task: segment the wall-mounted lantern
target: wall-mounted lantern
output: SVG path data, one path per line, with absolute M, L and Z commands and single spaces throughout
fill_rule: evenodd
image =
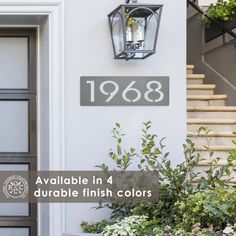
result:
M 129 0 L 126 0 L 126 4 L 122 4 L 119 6 L 108 15 L 110 28 L 115 59 L 143 59 L 155 53 L 160 20 L 161 17 L 162 5 L 139 4 L 134 0 L 129 5 Z

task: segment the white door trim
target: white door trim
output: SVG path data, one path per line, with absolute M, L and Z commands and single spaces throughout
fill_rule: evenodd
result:
M 18 0 L 0 0 L 0 15 L 43 15 L 48 16 L 49 20 L 49 166 L 50 170 L 60 170 L 64 169 L 65 151 L 65 95 L 64 56 L 64 0 L 44 0 L 40 1 L 36 0 L 26 0 L 22 1 Z M 57 204 L 49 204 L 49 223 L 50 229 L 49 236 L 60 236 L 64 229 L 64 222 L 62 213 L 63 209 L 62 204 Z M 39 227 L 39 232 L 38 236 L 47 236 L 47 235 L 40 235 L 40 227 Z M 40 222 L 40 210 L 38 216 Z M 41 98 L 38 98 L 38 102 L 40 103 Z M 38 78 L 40 80 L 40 74 Z M 38 130 L 40 131 L 40 126 Z

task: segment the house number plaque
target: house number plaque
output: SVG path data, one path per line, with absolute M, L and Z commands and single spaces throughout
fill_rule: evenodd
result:
M 146 76 L 128 77 L 110 76 L 104 77 L 82 76 L 80 82 L 80 102 L 81 106 L 169 106 L 169 77 L 160 76 Z

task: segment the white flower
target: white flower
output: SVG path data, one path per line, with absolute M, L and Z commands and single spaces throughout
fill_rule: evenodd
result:
M 143 223 L 147 220 L 147 217 L 145 216 L 137 216 L 133 215 L 135 216 L 125 217 L 125 218 L 121 220 L 116 222 L 112 225 L 105 227 L 104 231 L 102 233 L 103 236 L 136 236 L 136 234 L 137 230 L 143 227 Z
M 234 230 L 229 226 L 228 226 L 224 229 L 223 233 L 226 234 L 230 234 L 234 233 Z

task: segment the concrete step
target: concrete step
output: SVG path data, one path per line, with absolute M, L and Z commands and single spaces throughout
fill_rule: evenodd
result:
M 236 140 L 236 135 L 229 131 L 223 132 L 222 131 L 216 132 L 215 132 L 212 131 L 208 133 L 207 138 L 204 136 L 203 134 L 199 134 L 196 132 L 188 132 L 187 134 L 188 138 L 192 140 L 196 145 L 206 145 L 207 147 L 207 140 L 208 138 L 209 143 L 210 141 L 210 145 L 214 145 L 214 146 L 218 145 L 221 146 L 223 145 L 228 146 L 233 145 L 232 140 Z
M 194 66 L 195 65 L 187 65 L 187 74 L 193 74 Z
M 201 107 L 204 106 L 225 106 L 225 101 L 227 97 L 227 95 L 187 95 L 187 106 Z
M 211 119 L 228 119 L 226 118 L 236 119 L 236 107 L 234 106 L 224 106 L 216 107 L 218 106 L 213 106 L 211 107 L 188 107 L 187 110 L 188 114 L 188 118 L 195 118 L 204 119 L 202 118 Z
M 187 86 L 187 95 L 212 95 L 214 94 L 214 90 L 216 86 L 217 85 L 211 84 L 190 84 L 188 85 Z
M 232 132 L 236 131 L 236 119 L 188 119 L 187 121 L 188 131 L 194 132 L 203 126 L 206 127 L 211 130 L 216 132 L 221 131 L 228 131 Z
M 193 169 L 198 172 L 203 173 L 204 169 L 205 171 L 209 169 L 209 164 L 211 163 L 207 160 L 203 160 L 199 162 L 198 166 Z M 219 160 L 217 164 L 216 165 L 215 164 L 216 168 L 215 170 L 219 169 L 222 166 L 227 164 L 227 161 L 225 160 Z M 234 182 L 235 184 L 236 180 L 236 172 L 232 172 L 231 177 L 233 177 L 233 179 L 229 181 L 231 182 Z M 234 161 L 235 166 L 236 165 L 236 161 Z M 199 174 L 201 175 L 199 176 L 205 176 L 203 175 Z M 227 176 L 223 177 L 225 179 L 226 177 Z M 214 158 L 211 159 L 214 160 Z
M 203 74 L 187 74 L 187 84 L 203 84 L 203 80 L 205 77 L 205 75 Z
M 213 156 L 211 157 L 216 158 L 221 158 L 221 159 L 226 161 L 229 156 L 230 151 L 225 151 L 221 150 L 223 151 L 214 151 Z M 210 158 L 209 152 L 205 150 L 203 151 L 204 150 L 200 151 L 200 150 L 195 152 L 199 153 L 201 158 L 204 159 L 209 160 Z
M 230 145 L 224 146 L 226 145 L 220 146 L 221 145 L 213 146 L 211 145 L 209 148 L 210 151 L 217 152 L 226 152 L 230 153 L 231 151 L 236 149 L 236 145 Z M 202 146 L 195 146 L 195 150 L 198 152 L 199 151 L 205 151 L 207 150 L 206 147 Z
M 201 167 L 200 170 L 207 169 L 207 168 L 210 164 L 210 162 L 206 160 L 202 160 L 204 161 L 200 161 L 198 167 Z M 220 167 L 227 164 L 227 161 L 225 160 L 219 160 L 216 165 L 218 167 Z
M 201 180 L 200 179 L 200 178 L 205 176 L 206 178 L 206 173 L 202 172 L 205 170 L 205 171 L 209 169 L 209 163 L 207 162 L 202 162 L 202 164 L 196 167 L 194 170 L 196 173 L 199 173 L 198 178 L 196 178 L 194 182 L 197 182 L 197 179 Z M 228 180 L 231 184 L 235 184 L 236 182 L 236 173 L 234 172 L 233 171 L 230 177 L 226 176 L 222 177 L 222 179 Z M 219 170 L 221 166 L 226 164 L 226 162 L 222 162 L 224 161 L 220 162 L 219 161 L 219 165 L 217 165 L 215 171 L 218 169 Z
M 222 163 L 226 163 L 227 159 L 229 156 L 231 151 L 235 150 L 236 148 L 236 146 L 234 145 L 222 145 L 212 146 L 212 144 L 209 148 L 209 150 L 205 149 L 207 148 L 203 146 L 197 146 L 195 147 L 196 153 L 198 153 L 200 154 L 200 158 L 202 163 L 201 164 L 205 163 L 209 163 L 209 161 L 218 158 L 220 158 L 220 165 L 222 165 Z M 210 152 L 214 154 L 211 156 L 210 157 Z

